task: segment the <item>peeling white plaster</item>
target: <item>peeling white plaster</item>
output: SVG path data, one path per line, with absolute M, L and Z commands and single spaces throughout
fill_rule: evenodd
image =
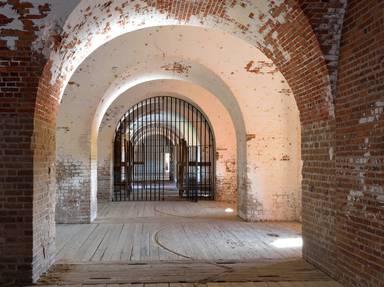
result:
M 384 193 L 383 195 L 379 195 L 378 194 L 377 199 L 379 202 L 384 204 Z
M 77 5 L 81 0 L 49 0 L 49 7 L 50 11 L 48 12 L 46 17 L 40 18 L 32 19 L 33 24 L 37 27 L 37 38 L 32 45 L 32 49 L 40 52 L 48 58 L 51 52 L 51 41 L 50 37 L 61 34 L 64 25 L 68 17 Z M 27 1 L 33 5 L 28 12 L 29 15 L 40 16 L 41 14 L 38 6 L 48 3 L 46 0 L 36 0 L 32 1 Z
M 329 112 L 329 116 L 332 118 L 335 118 L 335 112 L 334 97 L 332 91 L 332 89 L 330 85 L 325 85 L 326 87 L 326 91 L 327 97 L 326 95 L 325 99 L 327 103 Z M 325 78 L 326 81 L 329 82 L 330 82 L 330 77 L 328 74 Z
M 19 19 L 19 15 L 12 5 L 8 4 L 7 4 L 1 8 L 1 13 L 7 17 L 8 18 L 12 19 L 12 21 L 5 25 L 1 26 L 1 29 L 6 30 L 14 30 L 23 31 L 24 29 L 22 21 Z
M 365 186 L 366 193 L 374 196 L 383 209 L 384 205 L 384 187 L 379 185 L 370 185 L 368 188 Z M 377 215 L 375 214 L 370 214 L 374 217 Z M 365 214 L 366 216 L 368 215 L 366 214 Z
M 17 49 L 16 48 L 16 42 L 18 39 L 18 37 L 14 36 L 3 36 L 2 39 L 6 41 L 6 45 L 8 49 L 13 50 Z
M 348 201 L 350 202 L 354 202 L 360 200 L 363 196 L 364 198 L 364 193 L 361 191 L 351 190 L 348 196 Z
M 369 114 L 367 116 L 365 113 L 363 117 L 359 119 L 359 124 L 364 124 L 371 123 L 377 121 L 379 121 L 384 111 L 384 101 L 377 101 L 373 106 Z
M 1 26 L 0 32 L 2 30 L 10 30 L 23 31 L 24 29 L 22 21 L 19 18 L 19 16 L 17 12 L 13 7 L 12 5 L 8 4 L 4 5 L 6 6 L 1 7 L 1 13 L 11 20 L 10 22 L 5 25 Z M 16 46 L 16 42 L 19 38 L 16 36 L 2 36 L 1 39 L 5 41 L 6 41 L 6 46 L 11 50 L 15 50 Z
M 329 149 L 329 156 L 330 160 L 333 160 L 334 156 L 334 149 L 335 148 L 331 147 Z

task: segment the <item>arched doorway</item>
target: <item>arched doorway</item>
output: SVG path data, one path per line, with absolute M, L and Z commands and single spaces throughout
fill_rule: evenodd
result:
M 215 142 L 213 132 L 208 121 L 199 108 L 184 100 L 167 96 L 158 96 L 141 101 L 128 110 L 120 120 L 116 129 L 114 141 L 114 168 L 113 201 L 148 201 L 186 199 L 196 201 L 200 199 L 213 200 L 215 195 Z

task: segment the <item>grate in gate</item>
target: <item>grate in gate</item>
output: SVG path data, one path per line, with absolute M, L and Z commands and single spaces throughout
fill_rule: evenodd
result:
M 173 198 L 177 198 L 193 200 L 204 199 L 214 200 L 215 190 L 215 144 L 212 130 L 206 118 L 197 107 L 181 99 L 165 96 L 161 96 L 147 99 L 133 106 L 123 117 L 119 122 L 116 130 L 114 144 L 114 186 L 113 201 L 162 200 Z

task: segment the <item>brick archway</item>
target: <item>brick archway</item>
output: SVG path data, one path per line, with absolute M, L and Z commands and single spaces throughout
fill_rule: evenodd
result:
M 18 243 L 26 253 L 22 255 L 28 263 L 14 262 L 16 266 L 24 267 L 27 271 L 19 271 L 23 280 L 36 279 L 53 263 L 54 245 L 54 179 L 55 129 L 56 111 L 65 85 L 76 66 L 93 50 L 113 36 L 147 26 L 171 24 L 205 26 L 224 29 L 256 46 L 270 58 L 284 75 L 293 91 L 301 114 L 304 168 L 303 173 L 303 184 L 304 206 L 303 217 L 306 246 L 304 251 L 308 259 L 320 257 L 325 261 L 331 260 L 333 253 L 333 235 L 322 231 L 321 226 L 314 230 L 314 226 L 320 226 L 323 221 L 333 225 L 334 213 L 332 209 L 333 199 L 328 190 L 333 190 L 334 159 L 332 146 L 334 139 L 334 110 L 331 84 L 326 60 L 310 23 L 300 6 L 294 1 L 280 1 L 267 7 L 259 7 L 251 1 L 209 1 L 191 2 L 187 5 L 181 1 L 138 1 L 127 4 L 123 1 L 82 1 L 69 18 L 62 34 L 51 38 L 54 44 L 52 56 L 44 68 L 44 56 L 30 64 L 37 66 L 36 71 L 41 77 L 33 78 L 37 88 L 24 92 L 34 94 L 33 98 L 25 96 L 35 104 L 34 110 L 27 110 L 28 129 L 31 133 L 31 152 L 27 146 L 25 158 L 28 163 L 26 179 L 34 183 L 25 189 L 30 191 L 29 200 L 31 205 L 24 208 L 30 212 L 25 228 L 26 232 L 22 237 L 25 241 Z M 104 19 L 93 21 L 92 11 L 99 15 L 107 15 Z M 102 30 L 95 39 L 87 33 L 92 30 Z M 315 199 L 311 193 L 316 187 L 320 192 Z M 249 63 L 249 72 L 254 71 L 253 63 Z M 112 14 L 114 20 L 111 25 L 108 14 Z M 319 205 L 327 206 L 321 210 L 314 209 Z M 72 22 L 75 18 L 84 20 L 77 23 Z M 143 24 L 143 19 L 148 19 L 149 23 Z M 160 24 L 152 19 L 162 19 Z M 315 254 L 310 250 L 317 250 Z

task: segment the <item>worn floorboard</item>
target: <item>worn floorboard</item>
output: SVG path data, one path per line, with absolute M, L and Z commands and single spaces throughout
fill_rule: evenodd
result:
M 45 276 L 39 282 L 40 285 L 50 284 L 59 286 L 64 284 L 81 286 L 99 284 L 138 284 L 161 283 L 166 284 L 170 282 L 175 283 L 186 283 L 213 284 L 214 282 L 221 283 L 225 282 L 232 283 L 262 282 L 277 286 L 295 286 L 296 283 L 300 282 L 299 286 L 339 286 L 323 273 L 317 270 L 311 265 L 302 260 L 286 261 L 279 262 L 266 260 L 265 261 L 249 262 L 192 262 L 182 261 L 145 263 L 145 262 L 126 263 L 70 264 L 58 264 Z
M 240 220 L 229 208 L 236 209 L 224 203 L 203 201 L 198 203 L 177 201 L 175 202 L 128 202 L 100 204 L 97 218 L 94 223 L 81 225 L 71 224 L 57 226 L 57 264 L 37 284 L 43 286 L 158 286 L 177 287 L 199 286 L 212 287 L 217 286 L 262 287 L 314 287 L 318 286 L 331 287 L 341 286 L 301 259 L 301 224 L 294 222 L 276 222 L 250 223 Z
M 301 258 L 301 247 L 279 248 L 272 245 L 279 239 L 300 239 L 300 224 L 294 222 L 278 223 L 249 223 L 239 220 L 235 214 L 224 212 L 228 208 L 234 208 L 226 204 L 213 202 L 202 202 L 196 203 L 180 202 L 131 202 L 103 204 L 99 206 L 99 216 L 93 224 L 69 225 L 57 225 L 57 263 L 101 262 L 122 261 L 183 260 L 229 260 L 286 259 Z

